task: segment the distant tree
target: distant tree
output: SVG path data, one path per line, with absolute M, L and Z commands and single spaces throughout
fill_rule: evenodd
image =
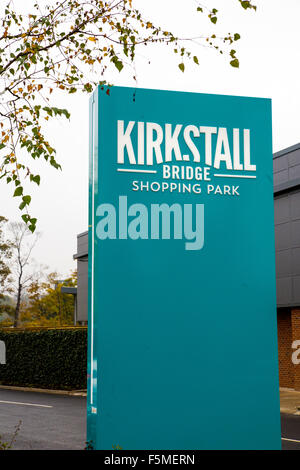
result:
M 22 222 L 14 222 L 9 224 L 9 230 L 11 237 L 12 250 L 11 267 L 11 271 L 13 279 L 13 287 L 16 297 L 16 305 L 14 311 L 14 327 L 20 326 L 20 310 L 22 295 L 24 291 L 32 281 L 39 276 L 38 270 L 34 269 L 32 263 L 32 252 L 40 235 L 39 233 L 32 234 L 26 224 Z
M 0 215 L 0 300 L 4 299 L 4 295 L 10 291 L 9 284 L 10 280 L 9 276 L 11 272 L 9 265 L 10 260 L 12 255 L 12 245 L 11 243 L 5 234 L 5 228 L 8 222 L 6 218 Z
M 27 290 L 27 302 L 25 307 L 22 311 L 22 322 L 28 326 L 64 326 L 73 324 L 74 314 L 74 295 L 62 293 L 61 290 L 62 286 L 76 287 L 77 283 L 77 273 L 75 270 L 71 275 L 62 282 L 58 282 L 60 276 L 56 272 L 48 274 L 47 278 L 44 282 L 37 279 L 31 282 Z
M 37 2 L 32 5 L 30 14 L 24 15 L 14 7 L 14 2 L 11 0 L 0 6 L 0 69 L 1 87 L 0 118 L 1 134 L 0 147 L 3 157 L 0 167 L 0 177 L 13 184 L 15 196 L 21 199 L 19 206 L 23 219 L 31 231 L 35 230 L 37 220 L 29 214 L 28 209 L 32 197 L 24 192 L 23 184 L 26 177 L 33 183 L 40 184 L 40 176 L 32 171 L 30 163 L 19 150 L 23 149 L 34 159 L 42 158 L 56 169 L 61 168 L 55 157 L 55 149 L 46 139 L 42 126 L 51 118 L 55 116 L 70 117 L 69 111 L 59 107 L 54 101 L 52 93 L 55 88 L 72 95 L 79 90 L 89 93 L 99 84 L 103 85 L 110 82 L 110 66 L 115 67 L 120 73 L 125 66 L 130 66 L 135 59 L 136 51 L 138 47 L 161 43 L 172 46 L 179 69 L 184 72 L 187 60 L 191 60 L 194 64 L 199 65 L 199 58 L 185 45 L 197 42 L 197 47 L 204 45 L 222 54 L 227 52 L 231 66 L 238 67 L 239 61 L 231 45 L 241 37 L 238 33 L 230 33 L 220 38 L 213 34 L 200 34 L 194 38 L 180 38 L 144 17 L 140 11 L 133 6 L 132 0 L 49 0 L 45 2 Z M 195 13 L 206 15 L 212 27 L 217 23 L 219 11 L 195 0 Z M 245 9 L 256 9 L 251 0 L 231 0 L 238 3 Z M 182 8 L 186 8 L 187 2 L 182 2 Z M 179 10 L 170 14 L 182 14 Z M 24 5 L 31 2 L 20 2 Z
M 13 322 L 12 321 L 14 313 L 15 307 L 15 302 L 14 298 L 8 295 L 4 295 L 4 296 L 0 298 L 0 325 L 3 326 L 11 326 Z

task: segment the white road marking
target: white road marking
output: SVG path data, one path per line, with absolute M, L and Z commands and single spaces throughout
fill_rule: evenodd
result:
M 300 443 L 300 440 L 296 440 L 287 438 L 281 438 L 282 440 L 292 442 Z
M 53 406 L 37 404 L 29 403 L 18 402 L 10 401 L 4 401 L 0 400 L 0 403 L 11 404 L 20 405 L 31 406 L 47 408 L 53 408 Z

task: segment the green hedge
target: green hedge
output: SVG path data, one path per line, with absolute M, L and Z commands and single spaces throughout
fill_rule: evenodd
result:
M 69 390 L 86 388 L 86 379 L 87 371 L 86 367 L 87 359 L 87 328 L 68 328 L 62 329 L 20 330 L 15 331 L 11 330 L 0 330 L 0 340 L 4 341 L 6 346 L 6 365 L 0 364 L 0 384 L 5 385 Z

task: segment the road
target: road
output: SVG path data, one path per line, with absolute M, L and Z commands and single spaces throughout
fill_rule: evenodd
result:
M 12 448 L 16 450 L 83 450 L 85 446 L 86 434 L 86 401 L 84 397 L 53 395 L 42 393 L 15 391 L 0 389 L 0 432 L 2 441 L 6 442 L 10 440 L 16 426 L 20 420 L 22 421 L 19 433 Z M 281 414 L 282 428 L 282 448 L 286 450 L 300 450 L 300 416 Z
M 281 414 L 282 441 L 282 450 L 300 450 L 300 416 L 297 416 L 289 414 Z M 293 442 L 297 440 L 299 442 Z
M 7 442 L 10 440 L 16 426 L 20 420 L 22 421 L 20 429 L 15 443 L 12 449 L 19 450 L 38 450 L 42 449 L 59 450 L 83 450 L 85 446 L 86 434 L 86 400 L 84 397 L 55 395 L 49 394 L 6 390 L 0 390 L 0 433 L 2 441 Z

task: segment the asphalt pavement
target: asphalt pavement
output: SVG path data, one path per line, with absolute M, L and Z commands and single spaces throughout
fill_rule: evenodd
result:
M 20 428 L 13 447 L 14 450 L 84 450 L 86 438 L 86 398 L 78 396 L 68 396 L 0 389 L 0 435 L 3 442 L 9 442 L 17 424 L 21 421 Z M 282 449 L 287 450 L 300 450 L 300 416 L 282 413 L 281 417 L 282 429 Z
M 289 414 L 281 413 L 281 418 L 282 450 L 300 450 L 300 416 Z
M 6 390 L 0 390 L 0 433 L 2 442 L 9 442 L 16 427 L 21 420 L 20 429 L 13 447 L 13 450 L 84 450 L 86 438 L 86 398 L 75 396 L 65 396 L 40 393 Z

